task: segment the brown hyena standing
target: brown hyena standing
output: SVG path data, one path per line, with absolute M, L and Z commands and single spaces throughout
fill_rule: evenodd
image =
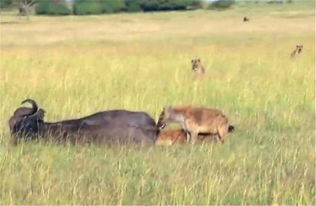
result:
M 193 72 L 199 75 L 201 75 L 205 74 L 205 69 L 203 65 L 202 64 L 200 59 L 192 59 L 191 62 L 192 66 L 192 70 L 195 71 Z
M 225 140 L 228 133 L 233 131 L 234 127 L 228 123 L 228 118 L 220 111 L 216 109 L 212 109 L 201 107 L 181 106 L 177 107 L 169 107 L 163 110 L 159 118 L 157 125 L 159 129 L 163 129 L 166 125 L 173 122 L 180 123 L 183 129 L 186 133 L 187 141 L 193 144 L 197 141 L 198 134 L 201 133 L 216 135 L 223 144 Z
M 303 45 L 296 45 L 296 47 L 293 51 L 290 56 L 291 56 L 291 58 L 295 57 L 295 56 L 300 54 L 301 53 L 303 49 Z

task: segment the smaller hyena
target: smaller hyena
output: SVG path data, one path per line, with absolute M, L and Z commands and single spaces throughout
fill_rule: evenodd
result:
M 296 47 L 292 53 L 291 52 L 291 56 L 292 58 L 296 56 L 297 55 L 298 55 L 302 52 L 303 48 L 303 45 L 296 45 Z
M 243 22 L 247 22 L 251 20 L 247 17 L 243 17 Z
M 192 68 L 192 69 L 196 74 L 201 75 L 205 74 L 205 69 L 203 65 L 201 64 L 201 60 L 199 59 L 193 59 L 191 60 Z
M 159 134 L 155 144 L 157 145 L 164 146 L 178 145 L 187 143 L 187 133 L 182 129 L 174 129 L 176 130 L 161 131 Z M 198 137 L 198 142 L 202 144 L 203 143 L 208 141 L 213 140 L 213 139 L 210 134 L 199 134 Z

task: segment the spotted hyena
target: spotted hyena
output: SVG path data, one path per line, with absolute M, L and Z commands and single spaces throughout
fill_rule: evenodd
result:
M 296 47 L 292 52 L 290 56 L 293 58 L 294 57 L 297 55 L 300 55 L 298 54 L 302 53 L 303 47 L 303 45 L 296 45 Z
M 223 144 L 225 140 L 228 133 L 233 131 L 235 127 L 228 123 L 228 119 L 220 110 L 207 108 L 203 107 L 181 106 L 173 107 L 164 108 L 160 115 L 157 125 L 160 130 L 164 128 L 168 124 L 173 122 L 181 124 L 182 128 L 186 133 L 186 141 L 195 144 L 200 133 L 216 135 Z
M 202 64 L 200 59 L 193 59 L 191 60 L 192 68 L 193 72 L 199 75 L 201 75 L 205 74 L 205 68 Z

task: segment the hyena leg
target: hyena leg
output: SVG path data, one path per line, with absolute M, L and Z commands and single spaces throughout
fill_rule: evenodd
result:
M 227 126 L 223 126 L 219 128 L 218 131 L 218 137 L 222 144 L 224 144 L 225 140 L 228 130 Z
M 186 142 L 190 142 L 191 140 L 191 135 L 189 131 L 186 131 Z
M 194 144 L 196 143 L 198 136 L 198 132 L 194 131 L 192 132 L 191 133 L 191 144 L 195 145 Z
M 188 125 L 189 121 L 185 121 L 182 126 L 182 129 L 185 131 L 186 135 L 186 142 L 190 142 L 191 140 L 191 136 L 189 128 L 188 130 Z
M 218 138 L 221 142 L 223 145 L 225 142 L 225 141 L 222 136 L 218 133 Z

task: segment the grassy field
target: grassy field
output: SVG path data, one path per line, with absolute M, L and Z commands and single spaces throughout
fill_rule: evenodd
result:
M 0 92 L 1 99 L 0 110 L 0 204 L 177 204 L 217 204 L 278 204 L 289 205 L 315 204 L 315 12 L 313 3 L 305 1 L 301 4 L 275 5 L 252 8 L 241 6 L 225 11 L 198 11 L 75 17 L 31 17 L 29 22 L 14 16 L 1 16 L 0 29 L 1 33 Z M 98 111 L 118 108 L 146 111 L 156 119 L 164 105 L 199 105 L 221 109 L 230 119 L 236 129 L 226 144 L 207 144 L 193 147 L 189 145 L 172 147 L 151 147 L 86 145 L 88 146 L 46 144 L 42 142 L 24 143 L 17 146 L 11 146 L 7 121 L 13 112 L 24 98 L 34 98 L 47 113 L 46 120 L 53 121 L 84 116 Z M 197 81 L 191 72 L 190 59 L 200 57 L 207 70 L 206 77 Z M 293 59 L 288 58 L 296 44 L 304 44 L 303 54 Z M 244 24 L 241 20 L 246 15 L 252 20 Z

